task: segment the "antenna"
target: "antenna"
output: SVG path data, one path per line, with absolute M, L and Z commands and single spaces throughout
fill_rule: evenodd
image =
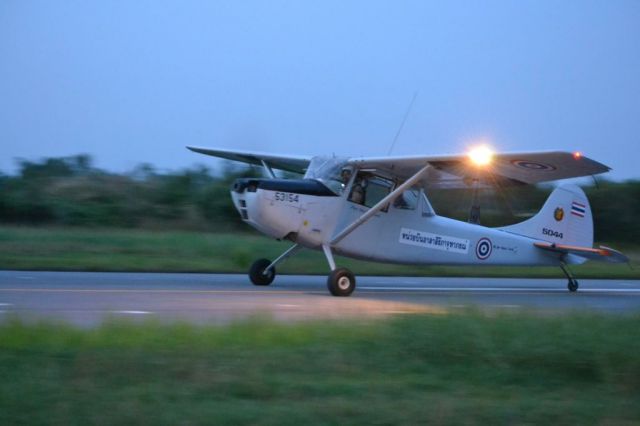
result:
M 392 142 L 391 146 L 388 151 L 387 155 L 390 155 L 393 149 L 402 130 L 410 112 L 418 94 L 418 90 L 417 89 L 414 93 L 412 98 L 406 111 L 402 121 L 398 129 Z

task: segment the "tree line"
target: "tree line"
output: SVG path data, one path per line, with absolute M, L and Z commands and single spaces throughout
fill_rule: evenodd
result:
M 230 201 L 228 188 L 237 177 L 256 176 L 256 170 L 249 168 L 238 169 L 227 165 L 218 176 L 205 166 L 200 166 L 175 172 L 160 172 L 149 164 L 141 164 L 128 173 L 119 174 L 103 171 L 93 166 L 91 158 L 85 154 L 61 158 L 49 158 L 36 162 L 21 160 L 16 175 L 0 175 L 0 223 L 11 224 L 139 228 L 155 229 L 214 230 L 243 229 L 243 225 Z
M 238 167 L 228 163 L 214 171 L 202 165 L 177 171 L 163 172 L 148 164 L 141 164 L 128 173 L 113 173 L 95 168 L 89 155 L 79 155 L 71 157 L 49 158 L 38 161 L 20 161 L 15 175 L 0 174 L 0 224 L 79 226 L 196 230 L 220 232 L 249 230 L 247 226 L 242 223 L 230 200 L 228 189 L 237 177 L 261 176 L 261 170 L 250 167 Z M 640 181 L 613 182 L 600 179 L 598 184 L 583 187 L 589 198 L 595 220 L 595 233 L 597 241 L 640 242 Z M 496 226 L 518 222 L 536 213 L 552 190 L 552 186 L 529 186 L 490 190 L 480 190 L 477 194 L 478 203 L 481 207 L 481 221 L 483 225 Z M 474 198 L 472 190 L 429 191 L 429 197 L 437 213 L 466 221 Z

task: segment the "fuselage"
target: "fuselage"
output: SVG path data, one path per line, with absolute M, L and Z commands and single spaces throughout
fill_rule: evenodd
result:
M 394 203 L 381 210 L 343 239 L 331 246 L 334 253 L 360 259 L 402 264 L 447 265 L 463 264 L 492 265 L 559 265 L 559 258 L 534 247 L 533 243 L 538 240 L 497 228 L 489 228 L 436 215 L 424 193 L 420 191 L 419 196 L 413 198 L 411 203 Z M 331 242 L 338 233 L 369 210 L 370 206 L 353 200 L 346 188 L 343 193 L 337 194 L 322 183 L 312 179 L 283 180 L 275 179 L 240 179 L 235 183 L 231 193 L 234 203 L 244 221 L 266 235 L 278 239 L 288 239 L 302 246 L 312 249 L 320 249 Z

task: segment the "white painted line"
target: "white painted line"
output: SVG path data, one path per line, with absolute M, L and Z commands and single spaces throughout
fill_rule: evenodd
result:
M 431 292 L 516 292 L 570 292 L 566 289 L 562 288 L 527 288 L 473 287 L 387 287 L 377 287 L 359 286 L 358 289 L 362 290 L 373 291 L 377 290 L 386 291 L 408 291 Z M 595 288 L 589 288 L 587 289 L 579 289 L 576 293 L 589 293 L 604 292 L 640 294 L 640 289 L 617 289 Z
M 123 314 L 144 315 L 146 314 L 150 314 L 153 312 L 147 311 L 128 310 L 123 310 L 121 311 L 113 311 L 114 313 Z
M 0 303 L 0 306 L 12 306 L 12 304 L 8 303 Z
M 277 307 L 290 308 L 295 308 L 299 306 L 300 305 L 294 304 L 276 304 Z
M 23 280 L 32 280 L 36 278 L 32 276 L 31 276 L 19 276 L 16 278 Z

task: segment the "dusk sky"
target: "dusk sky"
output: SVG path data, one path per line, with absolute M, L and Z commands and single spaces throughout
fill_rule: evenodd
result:
M 576 150 L 615 169 L 607 176 L 614 179 L 640 178 L 640 1 L 442 1 L 335 2 L 271 1 L 45 1 L 3 0 L 0 4 L 0 171 L 14 173 L 16 157 L 34 161 L 44 157 L 90 153 L 98 167 L 121 173 L 144 161 L 172 171 L 198 163 L 216 166 L 215 160 L 185 150 L 185 144 L 297 154 L 386 155 L 414 92 L 419 93 L 393 152 L 398 155 L 455 153 L 482 139 L 501 151 Z

